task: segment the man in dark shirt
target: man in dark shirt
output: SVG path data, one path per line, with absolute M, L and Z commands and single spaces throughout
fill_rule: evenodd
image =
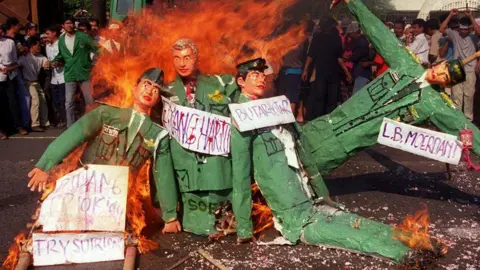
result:
M 354 94 L 369 82 L 372 75 L 371 68 L 371 64 L 369 42 L 362 33 L 357 23 L 353 23 L 348 26 L 346 33 L 352 38 L 353 44 L 352 55 L 345 60 L 353 62 L 353 72 L 352 70 L 354 81 L 353 94 Z
M 343 70 L 349 80 L 351 80 L 351 76 L 344 63 L 343 58 L 343 51 L 342 42 L 337 28 L 338 22 L 332 18 L 328 18 L 320 22 L 320 32 L 315 35 L 312 41 L 305 66 L 302 75 L 302 80 L 306 81 L 308 77 L 308 73 L 311 63 L 314 62 L 316 70 L 316 78 L 311 90 L 308 98 L 306 119 L 310 120 L 331 112 L 336 108 L 340 100 L 340 83 Z

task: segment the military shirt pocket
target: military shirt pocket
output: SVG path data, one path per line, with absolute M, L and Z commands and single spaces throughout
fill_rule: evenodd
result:
M 260 135 L 263 139 L 267 154 L 270 156 L 275 154 L 279 152 L 285 152 L 285 148 L 281 141 L 274 135 L 270 132 L 267 132 Z

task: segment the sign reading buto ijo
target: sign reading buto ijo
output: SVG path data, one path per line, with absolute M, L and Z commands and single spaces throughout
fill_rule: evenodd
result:
M 235 104 L 229 104 L 229 107 L 236 126 L 240 132 L 258 129 L 295 122 L 295 118 L 291 110 L 290 102 L 286 96 L 279 96 L 270 98 L 254 100 L 245 103 Z
M 455 165 L 459 163 L 462 153 L 462 144 L 455 136 L 418 127 L 402 123 L 386 118 L 385 117 L 381 126 L 377 141 L 380 144 L 388 146 L 435 160 Z
M 88 167 L 78 169 L 57 180 L 54 191 L 42 202 L 38 222 L 44 227 L 42 232 L 33 234 L 32 242 L 34 266 L 45 265 L 106 261 L 123 259 L 124 249 L 123 234 L 125 230 L 129 168 L 125 166 L 88 165 Z M 74 233 L 82 230 L 83 233 Z

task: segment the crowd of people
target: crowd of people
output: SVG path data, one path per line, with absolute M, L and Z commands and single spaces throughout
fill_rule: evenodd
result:
M 11 16 L 1 28 L 0 49 L 0 140 L 6 140 L 10 134 L 17 133 L 21 135 L 26 135 L 30 132 L 43 132 L 47 129 L 53 127 L 62 129 L 73 124 L 75 118 L 83 109 L 81 105 L 77 105 L 76 91 L 79 86 L 87 105 L 93 103 L 89 81 L 90 73 L 97 51 L 99 21 L 93 18 L 80 21 L 73 17 L 69 17 L 64 20 L 62 25 L 53 25 L 47 28 L 43 35 L 39 33 L 37 24 L 30 23 L 22 27 L 17 18 Z
M 381 55 L 377 53 L 363 34 L 358 23 L 347 18 L 340 21 L 330 18 L 324 18 L 316 25 L 312 20 L 306 25 L 308 40 L 284 56 L 282 69 L 279 73 L 277 81 L 277 90 L 288 97 L 292 105 L 292 109 L 296 115 L 297 121 L 311 120 L 331 112 L 343 102 L 381 74 L 388 70 L 388 66 L 383 59 Z M 385 24 L 397 38 L 400 44 L 406 46 L 422 65 L 426 68 L 434 66 L 445 60 L 464 59 L 478 51 L 480 28 L 475 19 L 468 10 L 462 14 L 454 8 L 450 13 L 438 19 L 432 18 L 426 21 L 422 19 L 415 19 L 410 25 L 403 21 L 385 22 Z M 476 77 L 480 69 L 480 62 L 474 61 L 465 66 L 467 77 L 466 82 L 445 90 L 457 108 L 462 111 L 469 120 L 473 120 L 474 114 L 474 95 L 476 87 Z
M 74 17 L 65 18 L 62 25 L 49 26 L 43 34 L 39 33 L 37 25 L 30 23 L 22 28 L 17 18 L 11 18 L 1 27 L 0 50 L 0 111 L 0 139 L 7 139 L 9 134 L 26 135 L 30 132 L 42 132 L 51 127 L 64 128 L 72 125 L 76 118 L 82 111 L 83 107 L 78 103 L 77 87 L 81 90 L 84 102 L 88 105 L 93 103 L 89 79 L 100 39 L 98 32 L 100 22 L 96 19 L 83 17 L 80 21 Z M 282 68 L 278 73 L 275 86 L 277 93 L 286 95 L 289 99 L 298 122 L 308 121 L 329 113 L 371 81 L 387 70 L 388 66 L 380 54 L 376 53 L 364 35 L 357 22 L 346 19 L 339 21 L 332 18 L 325 18 L 316 23 L 311 20 L 307 22 L 305 33 L 308 38 L 284 56 Z M 440 20 L 433 18 L 428 20 L 416 19 L 409 26 L 403 21 L 385 23 L 401 43 L 407 47 L 425 67 L 430 67 L 446 60 L 463 59 L 477 51 L 480 28 L 469 10 L 459 19 L 459 11 L 454 9 Z M 463 111 L 468 119 L 473 120 L 474 97 L 477 74 L 480 70 L 480 62 L 474 61 L 466 66 L 467 78 L 465 82 L 445 91 L 450 96 L 459 110 Z

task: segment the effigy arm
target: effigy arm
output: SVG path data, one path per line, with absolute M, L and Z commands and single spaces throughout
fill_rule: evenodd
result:
M 102 105 L 87 113 L 64 132 L 49 145 L 47 149 L 37 163 L 36 167 L 45 171 L 49 171 L 72 151 L 82 143 L 95 136 L 96 136 L 102 125 L 102 113 L 107 110 L 108 106 Z

